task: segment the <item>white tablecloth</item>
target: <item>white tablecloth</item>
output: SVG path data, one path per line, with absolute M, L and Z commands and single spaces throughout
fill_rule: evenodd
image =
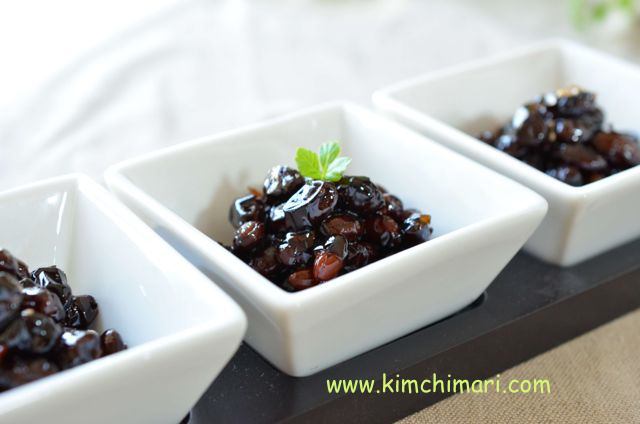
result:
M 556 36 L 576 38 L 634 60 L 640 58 L 638 29 L 617 30 L 614 24 L 584 34 L 573 29 L 567 12 L 569 1 L 379 0 L 141 0 L 135 1 L 29 0 L 0 3 L 0 189 L 63 173 L 82 171 L 98 178 L 109 164 L 162 147 L 325 100 L 348 99 L 367 104 L 373 89 L 410 76 L 482 56 L 534 40 Z

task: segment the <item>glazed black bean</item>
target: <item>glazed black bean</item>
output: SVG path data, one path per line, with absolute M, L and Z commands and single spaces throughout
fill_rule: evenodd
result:
M 387 215 L 381 214 L 370 216 L 365 222 L 365 237 L 368 241 L 385 249 L 392 249 L 401 246 L 403 236 L 399 224 L 394 219 Z
M 41 287 L 34 286 L 32 287 L 27 287 L 22 289 L 23 298 L 22 303 L 22 309 L 32 309 L 53 319 L 57 322 L 60 322 L 65 319 L 66 312 L 58 296 L 54 293 Z
M 313 271 L 314 279 L 321 282 L 330 280 L 338 276 L 344 265 L 344 260 L 335 254 L 325 250 L 324 250 L 317 254 L 314 262 Z
M 350 241 L 356 241 L 362 236 L 364 231 L 361 220 L 356 215 L 344 213 L 337 213 L 331 215 L 322 222 L 320 226 L 320 231 L 326 237 L 339 235 L 344 237 Z
M 101 338 L 98 333 L 92 330 L 81 330 L 71 329 L 64 332 L 60 338 L 59 345 L 56 352 L 56 360 L 59 366 L 63 369 L 68 369 L 89 362 L 102 356 Z
M 431 221 L 431 217 L 428 215 L 413 214 L 405 219 L 402 225 L 402 229 L 404 237 L 404 241 L 407 245 L 414 246 L 429 240 L 433 230 L 430 225 Z
M 348 254 L 345 263 L 344 269 L 347 273 L 374 262 L 377 258 L 376 248 L 370 243 L 363 241 L 355 242 L 349 243 Z
M 317 285 L 318 281 L 314 278 L 313 269 L 311 268 L 305 268 L 291 273 L 287 280 L 288 285 L 291 286 L 294 291 L 298 291 Z
M 60 370 L 56 363 L 48 359 L 42 358 L 33 358 L 13 356 L 3 361 L 0 371 L 0 392 L 8 390 L 53 374 Z
M 384 193 L 383 197 L 385 201 L 385 208 L 386 212 L 385 213 L 393 217 L 397 221 L 402 220 L 402 216 L 404 211 L 404 207 L 402 201 L 397 197 L 388 193 Z
M 263 221 L 264 205 L 261 199 L 252 194 L 239 198 L 234 201 L 229 211 L 229 219 L 234 228 L 238 228 L 247 221 Z
M 34 311 L 33 309 L 26 309 L 21 312 L 20 318 L 13 322 L 23 322 L 29 335 L 29 344 L 20 350 L 35 355 L 48 353 L 52 350 L 61 334 L 62 330 L 58 324 L 54 320 L 47 316 Z
M 34 271 L 32 275 L 32 278 L 36 284 L 56 294 L 60 299 L 65 306 L 71 299 L 71 290 L 67 282 L 66 274 L 61 270 L 55 266 L 50 266 L 52 267 L 40 268 Z
M 66 273 L 54 266 L 36 269 L 30 276 L 27 265 L 6 250 L 0 250 L 0 334 L 0 392 L 4 391 L 106 355 L 127 349 L 121 337 L 115 330 L 106 330 L 102 336 L 88 328 L 96 318 L 99 312 L 98 304 L 92 296 L 86 295 L 74 296 L 67 282 Z
M 255 270 L 264 276 L 268 277 L 273 275 L 277 273 L 280 268 L 280 263 L 278 259 L 278 250 L 273 246 L 268 246 L 262 253 L 255 257 L 250 260 L 250 266 Z
M 301 174 L 296 170 L 286 166 L 274 166 L 269 172 L 264 182 L 263 187 L 264 196 L 269 204 L 281 203 L 287 200 L 304 185 L 305 181 Z
M 33 309 L 26 309 L 21 312 L 19 317 L 14 320 L 0 336 L 0 343 L 6 346 L 10 349 L 14 349 L 26 354 L 37 355 L 47 354 L 51 351 L 62 333 L 62 328 L 54 320 L 47 316 L 34 311 Z
M 14 275 L 17 269 L 17 263 L 14 257 L 5 249 L 0 249 L 0 271 L 6 272 L 10 273 Z
M 104 357 L 105 356 L 124 350 L 128 347 L 124 342 L 121 336 L 116 330 L 112 329 L 106 329 L 100 337 L 102 353 Z
M 317 254 L 323 252 L 328 252 L 334 254 L 342 260 L 346 259 L 348 254 L 348 250 L 349 244 L 346 238 L 340 235 L 336 235 L 328 238 L 326 242 L 322 245 L 316 247 L 315 251 Z
M 309 264 L 313 257 L 313 249 L 315 241 L 315 235 L 313 231 L 303 231 L 301 232 L 293 232 L 286 235 L 285 239 L 278 247 L 278 258 L 281 264 L 288 267 L 298 268 Z
M 280 205 L 275 205 L 269 208 L 269 210 L 266 216 L 266 225 L 269 232 L 273 234 L 278 234 L 286 232 L 287 228 L 286 223 L 284 209 L 284 204 L 278 204 Z
M 28 328 L 25 322 L 20 315 L 9 324 L 0 335 L 0 345 L 10 350 L 10 351 L 21 352 L 28 351 L 31 345 L 31 340 Z
M 619 169 L 624 169 L 635 166 L 640 164 L 640 147 L 637 141 L 632 137 L 628 135 L 614 132 L 599 132 L 592 141 L 593 147 L 601 154 L 602 154 L 613 167 Z
M 371 182 L 369 178 L 361 176 L 344 177 L 340 182 L 338 188 L 341 203 L 345 209 L 361 215 L 369 215 L 381 209 L 384 205 L 384 201 L 383 194 L 377 186 Z
M 584 171 L 605 171 L 608 167 L 606 160 L 599 154 L 596 151 L 581 144 L 563 144 L 559 146 L 558 155 L 561 160 L 565 163 L 573 165 Z
M 17 280 L 13 275 L 5 272 L 0 272 L 0 331 L 3 329 L 18 315 L 23 298 L 23 295 Z
M 256 271 L 284 290 L 294 292 L 316 286 L 346 273 L 351 272 L 398 251 L 428 240 L 432 230 L 428 216 L 414 209 L 405 209 L 402 201 L 365 176 L 343 176 L 336 183 L 311 179 L 301 180 L 296 170 L 281 166 L 270 169 L 263 186 L 263 193 L 253 193 L 249 197 L 252 205 L 264 205 L 264 220 L 251 220 L 243 222 L 236 232 L 231 251 Z M 236 226 L 239 214 L 230 214 L 231 225 Z M 238 207 L 234 204 L 231 209 L 237 211 Z
M 568 165 L 561 165 L 554 168 L 550 168 L 546 170 L 547 174 L 561 181 L 573 186 L 582 186 L 585 182 L 583 178 L 582 174 L 578 168 L 574 166 Z
M 66 310 L 67 316 L 66 315 L 65 326 L 78 329 L 88 329 L 98 315 L 98 304 L 92 296 L 88 295 L 84 295 L 82 296 L 73 296 L 73 299 L 70 305 Z
M 241 225 L 236 232 L 233 241 L 233 247 L 234 251 L 242 254 L 254 251 L 261 246 L 266 234 L 265 225 L 256 221 L 248 221 Z
M 574 87 L 570 87 L 553 93 L 548 93 L 518 109 L 510 121 L 496 132 L 484 131 L 479 138 L 484 142 L 506 153 L 559 180 L 573 186 L 581 186 L 601 179 L 618 172 L 640 164 L 640 150 L 638 139 L 631 135 L 604 129 L 604 112 L 597 106 L 595 94 Z
M 338 201 L 338 193 L 334 184 L 329 182 L 319 181 L 313 181 L 301 187 L 284 205 L 283 209 L 285 216 L 285 221 L 287 226 L 290 231 L 298 231 L 315 227 L 318 224 L 333 211 Z
M 577 87 L 569 87 L 567 88 L 558 90 L 556 94 L 556 98 L 554 107 L 558 115 L 569 117 L 579 117 L 587 113 L 597 110 L 596 100 L 596 96 L 592 93 L 578 89 Z
M 517 110 L 512 121 L 515 132 L 516 138 L 521 145 L 529 147 L 536 147 L 543 143 L 550 129 L 547 124 L 545 117 L 547 113 L 546 106 L 535 103 L 526 105 Z

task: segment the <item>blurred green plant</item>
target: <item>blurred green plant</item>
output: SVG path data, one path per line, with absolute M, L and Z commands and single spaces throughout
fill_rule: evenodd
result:
M 620 11 L 632 17 L 638 10 L 635 0 L 570 0 L 572 17 L 574 24 L 579 28 L 585 28 L 590 24 L 596 22 L 600 22 L 606 19 L 613 11 Z

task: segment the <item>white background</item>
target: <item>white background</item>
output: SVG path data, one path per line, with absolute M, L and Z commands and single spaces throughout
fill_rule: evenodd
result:
M 0 189 L 67 172 L 80 171 L 99 179 L 105 167 L 128 157 L 322 101 L 347 98 L 368 105 L 371 91 L 400 79 L 486 55 L 539 39 L 562 35 L 640 62 L 640 29 L 620 16 L 582 33 L 573 28 L 568 14 L 569 1 L 387 0 L 113 0 L 109 1 L 71 0 L 0 0 Z

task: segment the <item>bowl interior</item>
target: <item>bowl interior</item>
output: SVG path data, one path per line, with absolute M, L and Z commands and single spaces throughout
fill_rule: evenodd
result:
M 246 193 L 249 186 L 260 188 L 269 168 L 278 164 L 295 165 L 293 158 L 297 147 L 306 147 L 317 151 L 321 143 L 331 140 L 340 140 L 344 154 L 354 158 L 347 174 L 368 176 L 402 199 L 406 207 L 416 208 L 432 215 L 436 237 L 472 224 L 527 206 L 535 197 L 531 192 L 483 167 L 436 144 L 410 131 L 359 108 L 338 106 L 321 108 L 225 135 L 185 145 L 124 166 L 120 171 L 135 185 L 204 233 L 219 241 L 227 242 L 231 239 L 232 229 L 227 220 L 229 207 L 235 198 Z
M 629 99 L 633 99 L 640 95 L 640 72 L 632 66 L 602 54 L 572 43 L 555 43 L 542 48 L 537 48 L 501 58 L 443 73 L 415 84 L 410 84 L 392 92 L 391 97 L 421 112 L 474 136 L 485 130 L 493 130 L 505 123 L 519 106 L 540 94 L 574 84 L 596 93 L 600 104 L 606 115 L 606 122 L 614 125 L 617 129 L 634 132 L 640 130 L 635 109 L 629 107 Z
M 197 286 L 185 288 L 178 270 L 184 268 L 173 263 L 165 250 L 156 250 L 153 243 L 143 245 L 129 234 L 116 215 L 95 198 L 91 188 L 71 180 L 24 190 L 0 196 L 0 217 L 6 224 L 0 230 L 0 244 L 29 265 L 31 269 L 55 264 L 65 271 L 74 294 L 92 294 L 100 304 L 100 313 L 96 325 L 97 329 L 114 328 L 120 331 L 129 346 L 135 346 L 214 319 L 225 312 L 211 300 L 211 294 L 200 293 Z
M 77 193 L 73 184 L 68 183 L 49 190 L 38 190 L 16 191 L 0 197 L 0 218 L 4 223 L 0 229 L 0 242 L 3 248 L 7 249 L 31 266 L 45 266 L 49 264 L 57 264 L 64 269 L 68 268 L 73 234 L 72 230 L 74 213 Z

